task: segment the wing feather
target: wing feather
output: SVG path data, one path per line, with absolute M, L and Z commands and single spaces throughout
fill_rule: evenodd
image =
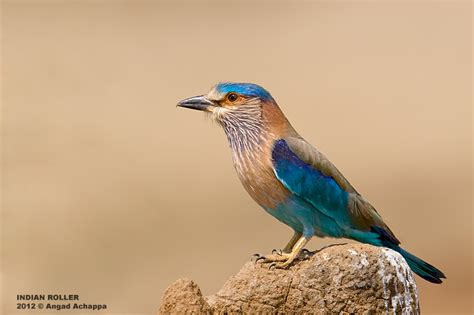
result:
M 322 173 L 326 176 L 333 178 L 342 189 L 349 193 L 358 193 L 355 189 L 336 167 L 320 152 L 310 144 L 301 138 L 289 137 L 284 139 L 288 145 L 291 151 L 295 153 L 300 159 Z
M 326 215 L 331 217 L 343 228 L 351 229 L 355 228 L 365 231 L 370 231 L 374 225 L 383 228 L 394 242 L 399 242 L 372 205 L 362 197 L 336 167 L 319 151 L 303 139 L 294 137 L 288 137 L 276 141 L 272 153 L 274 171 L 276 176 L 288 190 L 304 199 Z

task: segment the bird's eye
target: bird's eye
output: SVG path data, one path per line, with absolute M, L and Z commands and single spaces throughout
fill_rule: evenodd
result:
M 231 102 L 233 102 L 237 100 L 238 99 L 238 95 L 235 93 L 229 93 L 227 96 L 227 100 Z

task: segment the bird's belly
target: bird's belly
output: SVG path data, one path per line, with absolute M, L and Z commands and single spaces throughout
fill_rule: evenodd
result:
M 322 237 L 328 236 L 333 237 L 343 237 L 344 232 L 334 219 L 326 215 L 299 197 L 294 195 L 291 195 L 283 202 L 272 208 L 264 208 L 267 212 L 285 224 L 289 226 L 294 230 L 301 233 L 309 235 L 316 235 Z

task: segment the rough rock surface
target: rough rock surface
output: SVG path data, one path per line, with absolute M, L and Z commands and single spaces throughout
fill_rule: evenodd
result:
M 165 291 L 159 312 L 163 314 L 190 313 L 298 313 L 331 314 L 336 313 L 349 314 L 378 314 L 382 313 L 397 314 L 419 314 L 418 294 L 414 277 L 404 259 L 397 253 L 389 249 L 360 244 L 347 244 L 327 247 L 313 254 L 309 259 L 295 262 L 288 270 L 269 270 L 267 264 L 247 262 L 237 274 L 229 278 L 218 293 L 204 298 L 199 288 L 192 280 L 180 279 L 173 284 Z

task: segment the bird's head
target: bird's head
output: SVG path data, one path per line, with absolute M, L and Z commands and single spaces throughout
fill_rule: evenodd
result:
M 268 91 L 258 85 L 249 83 L 231 83 L 230 82 L 215 84 L 207 94 L 188 98 L 181 101 L 176 105 L 180 107 L 203 111 L 209 113 L 212 118 L 222 126 L 229 125 L 242 128 L 249 127 L 254 127 L 263 123 L 265 112 L 280 111 L 275 101 Z
M 272 96 L 263 88 L 255 84 L 247 83 L 220 83 L 212 87 L 210 91 L 204 95 L 192 97 L 183 100 L 178 103 L 178 106 L 186 108 L 204 111 L 212 114 L 217 119 L 221 118 L 227 114 L 238 111 L 241 112 L 257 107 L 261 107 L 264 103 L 274 103 Z
M 188 98 L 179 102 L 176 106 L 207 112 L 211 117 L 215 121 L 224 129 L 230 144 L 234 151 L 244 148 L 257 148 L 270 135 L 277 136 L 293 129 L 269 92 L 263 88 L 255 84 L 247 83 L 230 83 L 229 82 L 216 84 L 207 94 Z

